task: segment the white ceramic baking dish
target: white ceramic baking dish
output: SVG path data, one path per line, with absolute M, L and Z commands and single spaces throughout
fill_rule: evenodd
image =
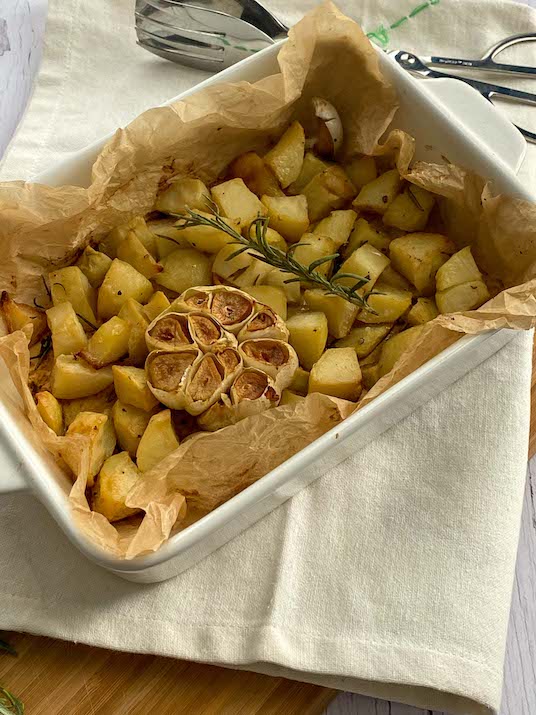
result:
M 9 399 L 0 400 L 0 493 L 29 488 L 43 503 L 70 539 L 84 555 L 104 568 L 128 580 L 140 582 L 156 582 L 175 576 L 212 552 L 393 425 L 480 363 L 511 340 L 513 332 L 503 330 L 464 338 L 406 378 L 379 398 L 217 509 L 173 537 L 155 553 L 128 561 L 113 558 L 88 542 L 73 524 L 67 499 L 69 485 L 48 454 L 33 447 L 29 423 L 17 414 Z M 453 162 L 470 168 L 493 181 L 496 191 L 533 199 L 514 176 L 524 156 L 525 143 L 518 131 L 472 88 L 453 80 L 417 81 L 405 73 L 388 57 L 379 51 L 380 67 L 397 88 L 401 105 L 393 125 L 406 130 L 417 139 L 417 157 L 440 162 L 443 154 Z M 257 80 L 279 71 L 276 61 L 279 45 L 274 45 L 173 99 L 181 99 L 214 83 Z M 108 136 L 37 177 L 40 183 L 88 185 L 92 163 Z M 11 397 L 18 399 L 11 388 Z

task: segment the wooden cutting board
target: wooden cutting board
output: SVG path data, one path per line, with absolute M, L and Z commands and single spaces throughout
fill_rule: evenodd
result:
M 24 702 L 28 715 L 146 715 L 150 713 L 161 715 L 320 715 L 337 691 L 331 689 L 245 672 L 154 656 L 121 653 L 39 637 L 12 633 L 3 635 L 19 652 L 18 658 L 0 655 L 0 684 L 7 688 Z M 532 410 L 529 449 L 529 458 L 536 453 L 536 370 L 533 370 L 531 393 Z M 532 362 L 536 357 L 536 344 Z

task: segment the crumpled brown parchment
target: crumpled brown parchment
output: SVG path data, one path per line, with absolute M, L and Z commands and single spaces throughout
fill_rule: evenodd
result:
M 440 195 L 443 221 L 450 236 L 460 246 L 471 244 L 481 267 L 507 287 L 480 309 L 453 316 L 440 316 L 426 326 L 418 343 L 402 357 L 391 373 L 380 380 L 358 405 L 358 409 L 463 335 L 501 327 L 526 330 L 536 324 L 536 207 L 524 201 L 490 194 L 484 179 L 453 165 L 410 164 L 415 141 L 402 132 L 394 130 L 383 145 L 378 144 L 397 108 L 396 93 L 379 71 L 376 53 L 356 23 L 327 2 L 304 17 L 292 30 L 278 57 L 280 72 L 253 84 L 245 82 L 211 87 L 180 102 L 147 111 L 113 136 L 96 159 L 89 188 L 71 186 L 53 187 L 21 182 L 0 183 L 0 239 L 3 249 L 0 271 L 0 287 L 22 302 L 47 301 L 42 279 L 54 266 L 69 265 L 89 242 L 98 240 L 112 228 L 152 209 L 158 189 L 170 176 L 191 174 L 213 183 L 235 156 L 249 150 L 263 152 L 293 118 L 301 120 L 307 126 L 311 96 L 323 96 L 338 108 L 344 126 L 346 154 L 395 154 L 398 168 L 410 181 Z M 144 516 L 115 526 L 89 508 L 85 495 L 88 453 L 85 437 L 57 437 L 41 420 L 28 387 L 29 355 L 22 332 L 0 338 L 0 355 L 5 361 L 36 437 L 69 473 L 62 457 L 77 458 L 78 474 L 69 494 L 74 518 L 87 537 L 108 552 L 127 559 L 155 550 L 176 530 L 236 494 L 336 425 L 357 408 L 354 404 L 314 393 L 299 405 L 276 408 L 214 433 L 198 434 L 186 440 L 156 468 L 145 474 L 129 496 L 128 505 L 144 509 Z M 190 515 L 182 520 L 186 495 Z

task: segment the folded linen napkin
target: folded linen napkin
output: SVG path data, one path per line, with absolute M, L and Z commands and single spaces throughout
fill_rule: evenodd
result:
M 129 585 L 87 563 L 67 542 L 42 507 L 29 495 L 3 497 L 0 530 L 0 573 L 11 575 L 0 580 L 0 628 L 24 630 L 116 649 L 147 652 L 241 667 L 402 701 L 432 709 L 478 714 L 496 711 L 500 700 L 502 665 L 526 463 L 532 337 L 525 333 L 439 396 L 225 546 L 176 579 L 152 586 Z M 0 173 L 1 179 L 29 177 L 64 156 L 205 77 L 202 73 L 160 62 L 135 46 L 130 1 L 51 0 L 44 58 L 32 103 Z M 446 0 L 421 4 L 403 0 L 394 11 L 392 3 L 362 2 L 358 8 L 339 3 L 381 42 L 415 51 L 460 55 L 481 53 L 499 38 L 536 27 L 536 13 L 524 7 L 502 3 Z M 288 14 L 279 0 L 269 6 L 289 24 L 314 3 L 299 0 Z M 486 17 L 475 38 L 468 32 L 475 14 Z M 524 162 L 524 180 L 534 182 L 534 162 Z

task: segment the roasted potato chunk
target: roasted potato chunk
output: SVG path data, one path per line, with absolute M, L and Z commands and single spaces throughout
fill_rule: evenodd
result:
M 356 195 L 356 189 L 342 168 L 337 165 L 331 165 L 323 171 L 315 175 L 303 189 L 302 193 L 307 199 L 309 218 L 312 223 L 325 217 L 333 210 L 340 209 Z
M 149 229 L 154 233 L 155 241 L 155 257 L 160 261 L 168 255 L 179 248 L 189 248 L 191 245 L 185 234 L 185 229 L 180 227 L 180 219 L 175 218 L 170 218 L 154 220 L 148 223 Z M 212 215 L 204 212 L 198 212 L 208 216 Z
M 301 403 L 305 400 L 305 396 L 297 394 L 289 389 L 284 389 L 281 394 L 281 398 L 278 406 L 284 406 L 289 405 L 293 406 Z
M 228 282 L 240 287 L 248 285 L 252 285 L 262 281 L 263 276 L 271 270 L 270 266 L 258 260 L 248 251 L 243 252 L 231 258 L 232 254 L 236 252 L 237 249 L 235 245 L 227 245 L 216 255 L 212 267 L 212 271 L 215 275 Z
M 96 304 L 95 293 L 88 280 L 78 266 L 70 266 L 53 272 L 49 274 L 50 287 L 53 305 L 56 306 L 65 302 L 70 302 L 77 314 L 94 326 L 97 322 L 95 311 Z
M 263 195 L 262 202 L 266 207 L 270 221 L 271 226 L 278 232 L 288 241 L 292 243 L 298 241 L 308 228 L 309 224 L 307 201 L 304 195 L 276 197 Z
M 87 412 L 80 412 L 67 428 L 66 436 L 82 435 L 89 440 L 89 458 L 87 486 L 92 486 L 97 475 L 105 460 L 113 454 L 116 443 L 116 436 L 111 418 L 107 415 L 101 413 Z M 76 475 L 80 468 L 81 453 L 74 456 L 69 452 L 65 452 L 61 455 Z
M 106 320 L 118 314 L 122 307 L 130 297 L 142 303 L 146 303 L 152 295 L 153 289 L 149 280 L 129 264 L 115 258 L 98 292 L 98 312 L 101 319 Z M 159 277 L 164 274 L 160 272 Z
M 391 323 L 397 320 L 410 309 L 412 298 L 412 294 L 406 291 L 402 291 L 386 284 L 379 280 L 374 287 L 374 292 L 368 296 L 367 302 L 371 310 L 362 309 L 358 317 L 359 321 L 366 323 Z
M 144 246 L 132 230 L 120 244 L 117 250 L 117 258 L 129 264 L 145 277 L 149 279 L 153 278 L 163 270 L 162 264 L 158 263 Z
M 126 499 L 130 491 L 135 485 L 140 476 L 139 470 L 126 452 L 121 452 L 110 457 L 105 461 L 99 473 L 93 498 L 92 510 L 101 514 L 111 522 L 115 522 L 135 514 L 140 510 L 126 507 Z
M 391 169 L 362 187 L 352 205 L 355 209 L 372 211 L 379 214 L 385 214 L 389 206 L 398 194 L 401 187 L 401 179 L 397 169 Z
M 365 218 L 358 218 L 352 231 L 349 238 L 348 243 L 345 247 L 343 254 L 345 258 L 349 257 L 353 252 L 366 243 L 368 243 L 381 252 L 387 254 L 391 239 L 387 236 L 374 228 Z
M 441 234 L 413 233 L 395 239 L 391 242 L 389 252 L 393 267 L 413 284 L 422 295 L 427 296 L 432 295 L 435 290 L 435 275 L 440 266 L 447 261 L 449 257 L 455 250 L 454 244 L 447 238 Z
M 466 311 L 478 308 L 490 298 L 490 294 L 486 285 L 482 280 L 477 280 L 453 286 L 437 293 L 435 296 L 438 311 L 443 314 Z
M 131 328 L 128 322 L 116 316 L 114 316 L 102 325 L 98 329 L 89 340 L 86 347 L 80 351 L 80 355 L 88 364 L 97 369 L 105 366 L 118 360 L 128 352 L 129 337 Z
M 367 283 L 360 290 L 360 292 L 370 291 L 382 272 L 389 264 L 389 258 L 367 243 L 356 250 L 345 260 L 337 274 L 334 276 L 334 280 L 343 285 L 352 286 L 356 283 L 356 279 L 352 277 L 344 277 L 344 274 L 350 274 L 362 277 L 367 279 Z
M 361 190 L 366 184 L 368 184 L 377 178 L 377 169 L 374 157 L 370 156 L 363 156 L 354 159 L 344 165 L 345 170 L 357 190 Z
M 280 184 L 284 188 L 288 187 L 291 183 L 297 180 L 300 174 L 304 160 L 305 136 L 303 128 L 299 122 L 295 121 L 290 126 L 283 135 L 275 146 L 265 155 L 264 160 L 266 164 L 270 167 Z
M 408 184 L 402 193 L 395 197 L 388 207 L 383 217 L 383 221 L 386 225 L 395 227 L 405 231 L 419 231 L 424 229 L 428 221 L 429 216 L 435 202 L 435 198 L 433 194 L 419 187 Z
M 158 401 L 151 392 L 147 385 L 145 370 L 139 367 L 112 365 L 115 391 L 119 401 L 146 411 L 150 411 L 158 405 Z
M 118 317 L 126 321 L 130 326 L 130 332 L 128 342 L 128 349 L 129 361 L 136 366 L 142 366 L 148 354 L 145 338 L 145 332 L 148 326 L 149 322 L 148 318 L 145 312 L 149 305 L 143 306 L 134 299 L 129 298 L 124 304 L 119 312 Z M 156 292 L 155 296 L 161 292 Z
M 356 401 L 361 393 L 361 372 L 356 353 L 352 348 L 333 348 L 325 351 L 318 361 L 311 367 L 308 390 L 309 394 L 316 392 L 347 400 Z
M 325 314 L 321 312 L 302 312 L 294 315 L 288 319 L 286 324 L 290 334 L 289 342 L 296 352 L 302 367 L 308 370 L 318 361 L 326 346 L 328 335 L 328 322 Z
M 65 302 L 51 308 L 46 311 L 47 320 L 51 331 L 53 349 L 55 357 L 64 354 L 76 354 L 86 347 L 87 343 L 87 337 L 81 322 L 78 318 L 71 303 Z
M 379 371 L 379 366 L 376 362 L 375 364 L 361 366 L 362 380 L 363 386 L 368 390 L 370 390 L 378 380 L 380 376 Z
M 293 255 L 296 260 L 302 264 L 308 266 L 313 262 L 329 256 L 336 256 L 337 252 L 335 244 L 332 239 L 326 236 L 307 233 L 302 236 L 302 239 L 295 250 Z M 315 270 L 322 275 L 329 275 L 333 263 L 333 258 L 317 266 Z
M 335 295 L 331 295 L 320 289 L 311 289 L 305 291 L 303 297 L 309 308 L 313 311 L 321 311 L 327 316 L 329 334 L 336 338 L 342 338 L 348 334 L 356 318 L 359 311 L 359 307 L 341 297 Z
M 113 375 L 110 367 L 105 367 L 101 369 L 95 369 L 79 358 L 71 355 L 60 355 L 55 360 L 51 378 L 52 382 L 51 391 L 56 398 L 70 400 L 89 396 L 97 393 L 113 384 Z
M 353 328 L 346 337 L 336 341 L 335 347 L 340 348 L 350 347 L 354 349 L 359 360 L 368 356 L 381 342 L 389 333 L 391 329 L 392 325 L 361 325 Z
M 161 261 L 165 269 L 154 279 L 157 283 L 177 293 L 181 293 L 188 288 L 200 285 L 207 285 L 211 284 L 211 260 L 205 255 L 194 249 L 178 249 Z
M 233 241 L 233 238 L 224 231 L 220 229 L 205 225 L 183 227 L 180 231 L 180 236 L 181 240 L 184 244 L 183 248 L 193 248 L 204 253 L 215 254 L 223 247 Z M 233 230 L 240 232 L 240 226 L 231 220 L 223 217 L 220 219 L 227 224 Z M 201 211 L 197 213 L 208 219 L 213 219 L 213 214 Z M 166 257 L 180 246 L 176 245 L 171 250 L 166 251 Z
M 126 238 L 129 232 L 133 231 L 141 242 L 150 253 L 155 257 L 157 256 L 156 249 L 156 237 L 148 227 L 144 218 L 140 216 L 138 216 L 112 230 L 99 244 L 98 249 L 103 252 L 113 259 L 117 258 L 117 250 L 122 241 Z
M 136 454 L 142 436 L 151 418 L 157 410 L 155 409 L 148 411 L 117 401 L 114 405 L 112 411 L 112 418 L 118 442 L 122 449 L 126 451 L 134 458 Z
M 291 384 L 290 383 L 289 389 L 293 391 L 302 395 L 306 395 L 308 390 L 309 375 L 309 371 L 306 370 L 299 366 L 294 374 Z
M 10 333 L 20 330 L 24 332 L 29 341 L 30 347 L 38 343 L 47 331 L 47 320 L 44 312 L 32 306 L 16 302 L 12 300 L 7 292 L 3 291 L 0 297 L 0 311 L 5 322 L 7 330 Z
M 285 321 L 287 317 L 287 298 L 283 289 L 279 287 L 264 285 L 255 285 L 253 286 L 244 286 L 243 290 L 260 302 L 270 307 Z
M 206 210 L 211 198 L 209 190 L 201 180 L 195 178 L 181 177 L 170 180 L 168 187 L 157 198 L 155 205 L 155 209 L 164 213 L 182 214 L 186 212 L 188 208 L 194 210 Z
M 261 276 L 260 283 L 264 285 L 279 287 L 284 291 L 288 303 L 298 303 L 300 300 L 300 283 L 296 282 L 289 283 L 285 282 L 292 278 L 292 275 L 277 268 L 274 268 Z
M 295 195 L 300 194 L 308 183 L 318 174 L 328 168 L 328 164 L 311 152 L 306 152 L 304 158 L 300 173 L 297 179 L 288 186 L 287 193 L 291 195 Z
M 403 331 L 391 337 L 383 342 L 380 359 L 378 363 L 378 376 L 382 377 L 391 371 L 400 358 L 418 339 L 422 330 L 422 326 L 418 325 Z
M 249 229 L 250 224 L 258 217 L 267 215 L 267 210 L 256 195 L 248 189 L 244 182 L 241 178 L 235 178 L 212 187 L 212 197 L 222 215 L 230 219 L 239 226 L 240 230 L 244 229 Z
M 412 326 L 423 324 L 434 319 L 438 314 L 438 310 L 434 299 L 430 298 L 420 297 L 412 307 L 407 316 L 408 324 Z
M 109 256 L 102 252 L 95 250 L 91 246 L 87 246 L 77 264 L 77 265 L 86 277 L 93 288 L 97 288 L 101 285 L 104 278 L 111 265 L 112 260 Z
M 63 435 L 63 414 L 61 405 L 55 397 L 48 391 L 36 393 L 35 398 L 38 412 L 46 425 L 58 435 Z
M 340 210 L 333 211 L 325 218 L 320 221 L 314 228 L 313 233 L 327 236 L 333 240 L 337 249 L 347 242 L 355 222 L 357 214 L 352 210 Z
M 150 323 L 162 312 L 170 307 L 170 302 L 166 295 L 160 291 L 156 291 L 147 304 L 143 308 L 143 313 L 147 318 Z
M 241 178 L 249 190 L 259 197 L 263 195 L 274 196 L 285 196 L 274 174 L 265 161 L 254 152 L 250 151 L 243 154 L 236 158 L 231 164 L 229 168 L 229 173 L 232 178 Z
M 393 269 L 392 265 L 387 265 L 381 273 L 381 279 L 382 283 L 389 285 L 400 290 L 412 292 L 415 290 L 414 286 L 402 275 Z
M 443 291 L 454 286 L 473 281 L 483 281 L 482 275 L 471 253 L 471 248 L 468 246 L 453 254 L 437 271 L 436 276 L 436 288 L 437 292 Z
M 93 395 L 82 398 L 62 401 L 63 420 L 66 428 L 71 424 L 78 414 L 82 412 L 96 412 L 104 414 L 111 415 L 112 408 L 116 398 L 113 384 L 102 391 Z
M 179 447 L 179 439 L 175 431 L 172 420 L 172 412 L 168 409 L 160 412 L 151 418 L 141 439 L 137 450 L 136 459 L 138 468 L 143 472 L 148 471 L 160 463 L 166 457 Z

